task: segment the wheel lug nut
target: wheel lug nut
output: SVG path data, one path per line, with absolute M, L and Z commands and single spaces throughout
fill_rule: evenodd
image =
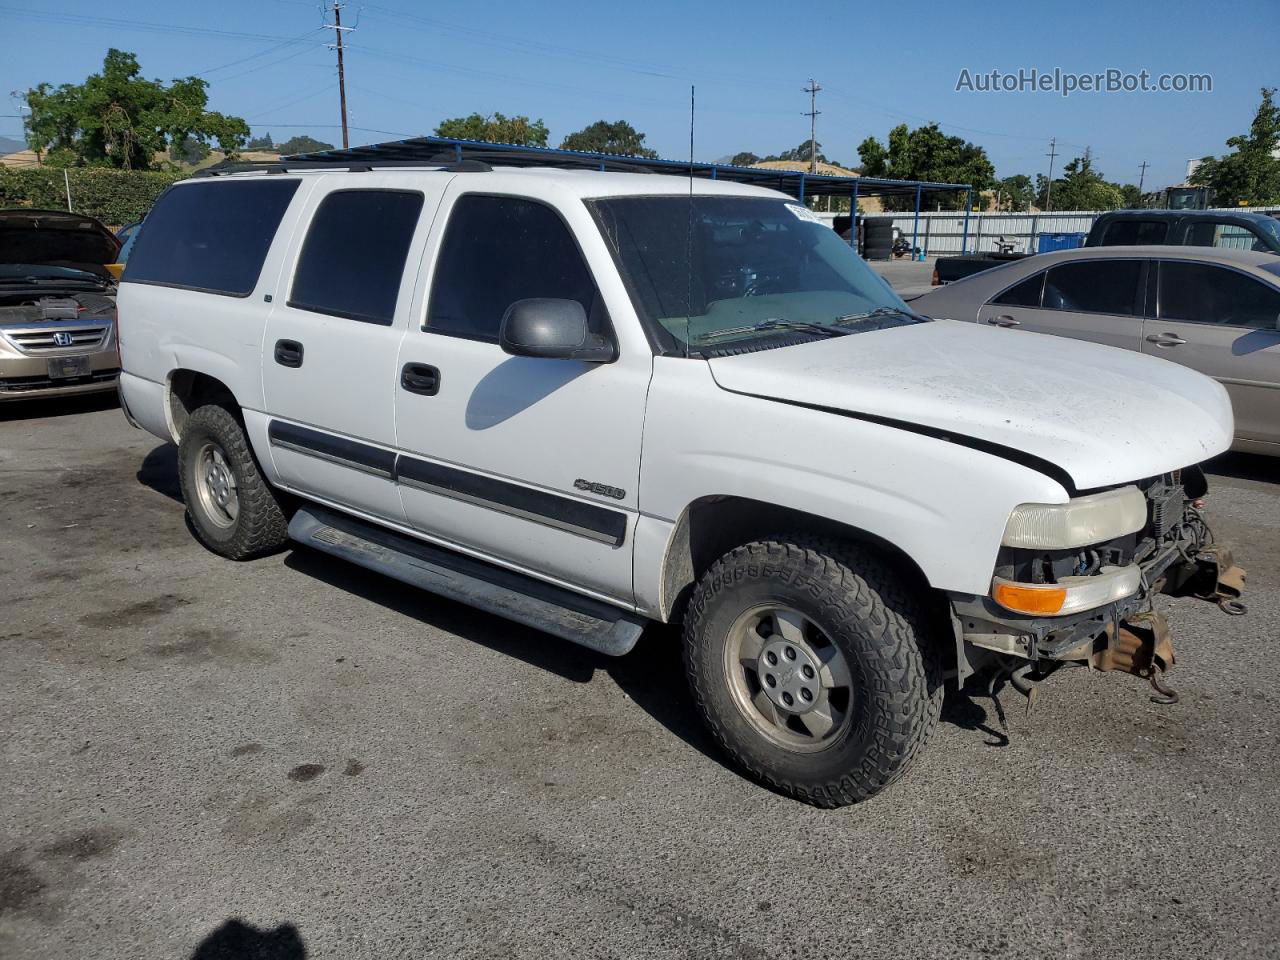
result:
M 813 699 L 813 695 L 811 691 L 807 688 L 802 688 L 800 691 L 800 695 L 803 700 L 810 703 Z
M 767 674 L 765 678 L 766 684 L 771 688 L 776 686 L 776 677 L 772 674 Z
M 771 666 L 775 666 L 778 661 L 776 654 L 772 652 L 768 652 L 766 655 L 766 659 L 767 663 Z
M 784 652 L 787 659 L 790 660 L 796 660 L 796 652 L 793 647 L 787 646 Z
M 802 666 L 801 672 L 804 678 L 811 679 L 814 677 L 814 670 L 810 665 L 806 664 Z
M 782 695 L 783 702 L 788 706 L 790 706 L 794 703 L 794 699 L 790 693 L 784 692 Z

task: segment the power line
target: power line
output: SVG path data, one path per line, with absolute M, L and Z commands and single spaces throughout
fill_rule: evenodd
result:
M 823 89 L 814 79 L 810 77 L 808 85 L 802 90 L 810 94 L 810 111 L 803 114 L 809 116 L 811 123 L 810 151 L 810 173 L 817 173 L 817 165 L 816 118 L 821 112 L 816 109 L 816 94 Z

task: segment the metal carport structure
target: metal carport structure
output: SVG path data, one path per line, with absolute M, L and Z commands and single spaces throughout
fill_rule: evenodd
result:
M 292 165 L 329 164 L 357 167 L 361 165 L 413 165 L 474 162 L 496 165 L 531 167 L 562 167 L 685 175 L 769 187 L 804 201 L 811 197 L 850 197 L 851 211 L 856 211 L 859 197 L 914 196 L 912 248 L 917 246 L 921 202 L 924 192 L 965 193 L 962 250 L 966 248 L 973 195 L 972 185 L 853 176 L 843 177 L 761 167 L 744 167 L 719 163 L 647 158 L 426 136 L 395 141 L 291 156 L 280 162 Z M 851 230 L 851 242 L 856 243 L 856 234 Z

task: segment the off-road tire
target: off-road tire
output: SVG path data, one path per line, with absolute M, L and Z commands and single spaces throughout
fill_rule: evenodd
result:
M 937 722 L 943 699 L 942 657 L 921 595 L 927 588 L 876 550 L 834 540 L 784 536 L 739 546 L 713 564 L 694 589 L 684 623 L 684 656 L 694 699 L 714 737 L 739 767 L 767 786 L 818 807 L 838 807 L 870 798 L 902 776 L 920 753 Z M 845 656 L 852 678 L 852 723 L 825 748 L 811 753 L 793 752 L 768 740 L 747 720 L 731 692 L 724 662 L 731 624 L 754 604 L 777 602 L 802 612 Z
M 234 560 L 246 560 L 279 550 L 287 541 L 287 518 L 279 497 L 263 476 L 248 443 L 241 421 L 230 409 L 220 405 L 204 405 L 191 413 L 184 426 L 178 452 L 179 479 L 191 527 L 204 545 L 214 552 Z M 235 477 L 239 504 L 238 516 L 230 527 L 221 526 L 208 515 L 196 490 L 195 467 L 198 452 L 210 439 L 222 449 Z

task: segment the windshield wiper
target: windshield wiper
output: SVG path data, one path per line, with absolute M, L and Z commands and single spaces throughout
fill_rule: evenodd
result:
M 918 322 L 928 322 L 929 318 L 907 309 L 888 306 L 884 306 L 864 313 L 845 315 L 837 318 L 834 323 L 846 323 L 893 316 L 902 316 Z
M 40 285 L 54 285 L 77 284 L 102 285 L 103 281 L 89 274 L 83 276 L 75 277 L 39 277 L 35 276 L 17 277 L 0 277 L 0 285 L 23 285 L 27 286 Z
M 696 342 L 705 343 L 731 336 L 778 330 L 795 330 L 816 333 L 826 336 L 842 336 L 850 334 L 850 330 L 827 324 L 804 321 L 795 321 L 782 318 L 770 318 L 758 323 L 708 332 L 699 337 Z

